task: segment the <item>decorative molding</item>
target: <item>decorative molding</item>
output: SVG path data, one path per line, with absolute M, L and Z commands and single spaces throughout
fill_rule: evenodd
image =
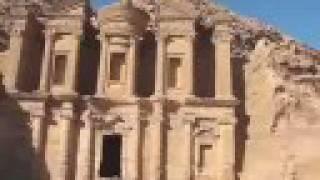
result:
M 198 137 L 203 136 L 215 136 L 219 135 L 218 131 L 217 130 L 217 126 L 216 119 L 210 118 L 196 118 L 195 121 L 195 126 L 194 135 Z
M 232 38 L 231 30 L 229 26 L 225 25 L 217 25 L 216 24 L 215 29 L 213 33 L 214 33 L 213 35 L 215 42 L 223 41 L 224 42 L 231 42 Z
M 10 36 L 15 37 L 22 37 L 24 34 L 25 30 L 26 29 L 22 28 L 13 27 L 13 28 L 10 32 Z

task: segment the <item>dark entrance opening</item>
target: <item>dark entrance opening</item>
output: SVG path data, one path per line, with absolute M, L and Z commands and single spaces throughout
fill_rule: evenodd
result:
M 121 175 L 121 153 L 122 147 L 121 149 L 122 143 L 122 137 L 119 135 L 105 135 L 107 136 L 103 136 L 103 145 L 102 160 L 100 168 L 100 176 L 109 178 L 112 177 L 120 177 Z
M 137 85 L 136 89 L 138 97 L 149 97 L 154 94 L 155 86 L 155 73 L 156 51 L 157 45 L 156 41 L 155 36 L 151 31 L 150 33 L 149 31 L 144 34 L 143 39 L 140 44 L 139 47 L 139 59 L 137 67 Z
M 195 73 L 195 95 L 198 97 L 214 97 L 215 85 L 215 65 L 214 61 L 215 53 L 214 43 L 212 41 L 212 37 L 213 29 L 211 28 L 207 28 L 198 22 L 196 29 L 197 34 L 196 38 L 195 49 L 196 49 L 195 54 L 196 59 L 195 60 L 195 65 L 194 69 Z

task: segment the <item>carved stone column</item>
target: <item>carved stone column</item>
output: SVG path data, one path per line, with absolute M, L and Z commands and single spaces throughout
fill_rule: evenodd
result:
M 41 75 L 39 91 L 42 92 L 49 92 L 50 90 L 51 79 L 50 76 L 52 68 L 52 47 L 54 36 L 54 31 L 50 29 L 48 29 L 44 31 L 45 37 L 45 44 L 44 55 L 42 60 L 42 64 Z
M 230 49 L 231 43 L 231 39 L 230 30 L 228 26 L 226 25 L 218 24 L 217 26 L 216 24 L 214 35 L 213 34 L 215 45 L 215 95 L 216 99 L 226 100 L 233 99 L 235 98 L 232 94 L 232 82 L 231 61 L 231 47 Z
M 33 130 L 33 135 L 32 133 L 33 139 L 33 145 L 36 153 L 38 154 L 42 153 L 43 149 L 43 141 L 44 125 L 45 115 L 43 114 L 39 115 L 32 115 L 31 120 L 32 118 Z
M 100 38 L 101 48 L 100 57 L 100 61 L 98 77 L 97 90 L 96 94 L 99 96 L 105 96 L 105 89 L 107 74 L 106 72 L 107 68 L 107 58 L 109 57 L 108 54 L 108 47 L 109 41 L 106 36 L 105 34 L 101 34 L 99 38 Z
M 127 164 L 127 174 L 126 179 L 131 180 L 140 180 L 139 173 L 140 175 L 140 166 L 141 168 L 140 161 L 140 151 L 141 145 L 140 136 L 141 128 L 139 119 L 136 117 L 130 117 L 135 120 L 133 121 L 132 124 L 128 133 L 127 142 L 126 140 L 127 154 L 127 160 L 126 158 Z
M 129 97 L 133 97 L 135 96 L 135 92 L 136 72 L 136 62 L 137 44 L 137 39 L 134 37 L 130 37 L 129 57 L 128 60 L 128 71 L 127 76 L 128 82 L 128 95 Z
M 155 180 L 162 180 L 163 178 L 163 159 L 162 159 L 164 155 L 163 152 L 163 145 L 164 139 L 163 135 L 164 127 L 163 128 L 164 123 L 164 119 L 162 106 L 161 102 L 156 102 L 155 107 L 155 113 L 152 119 L 150 124 L 151 128 L 151 142 L 153 143 L 151 146 L 151 150 L 150 161 L 151 165 L 150 172 L 150 179 Z
M 79 150 L 80 156 L 78 156 L 80 164 L 79 167 L 77 175 L 78 175 L 78 180 L 91 180 L 93 176 L 92 168 L 93 166 L 93 160 L 94 140 L 94 128 L 93 119 L 91 115 L 91 110 L 86 110 L 81 117 L 81 119 L 84 123 L 83 131 L 85 131 L 85 132 L 82 136 L 80 135 L 81 140 Z
M 194 34 L 187 36 L 187 46 L 186 55 L 187 67 L 186 71 L 187 81 L 187 93 L 186 91 L 187 97 L 193 97 L 194 95 Z
M 43 162 L 45 158 L 44 155 L 44 150 L 45 124 L 45 116 L 44 112 L 42 113 L 32 114 L 32 117 L 31 115 L 33 129 L 32 133 L 33 145 L 35 152 L 34 171 L 34 179 L 40 180 L 43 179 L 42 174 L 43 170 L 44 172 L 42 162 Z
M 10 62 L 9 66 L 6 70 L 5 82 L 7 89 L 9 92 L 13 92 L 17 91 L 18 78 L 19 74 L 19 70 L 20 62 L 22 58 L 23 44 L 23 40 L 24 28 L 17 27 L 13 27 L 15 28 L 10 32 Z
M 165 93 L 165 70 L 166 58 L 165 60 L 166 54 L 166 49 L 165 51 L 166 43 L 166 37 L 162 35 L 159 35 L 157 38 L 157 54 L 156 71 L 155 90 L 155 96 L 160 97 L 164 95 Z
M 183 122 L 184 123 L 185 137 L 185 143 L 184 141 L 185 147 L 185 172 L 184 170 L 185 177 L 184 179 L 188 180 L 192 179 L 193 175 L 192 168 L 193 162 L 192 158 L 192 154 L 194 147 L 193 141 L 194 141 L 193 133 L 193 129 L 194 117 L 186 117 Z
M 66 77 L 67 93 L 74 94 L 76 91 L 78 72 L 80 53 L 80 41 L 81 33 L 79 32 L 75 32 L 75 34 L 73 34 L 74 40 L 74 45 L 73 50 L 70 55 L 70 58 L 67 65 Z
M 235 117 L 225 117 L 225 119 L 222 119 L 219 125 L 220 138 L 219 143 L 219 165 L 218 180 L 234 180 L 235 178 L 235 148 Z
M 70 178 L 71 166 L 71 155 L 72 131 L 74 118 L 73 111 L 73 103 L 71 102 L 64 102 L 61 107 L 59 120 L 60 130 L 60 172 L 59 179 L 62 180 L 69 180 Z

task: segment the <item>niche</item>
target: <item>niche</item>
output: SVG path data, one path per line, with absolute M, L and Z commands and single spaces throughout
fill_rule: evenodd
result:
M 110 56 L 110 81 L 113 83 L 118 83 L 122 82 L 125 76 L 125 53 L 112 53 Z
M 53 84 L 56 85 L 64 85 L 65 83 L 66 68 L 67 62 L 67 55 L 57 55 L 55 56 L 54 65 L 54 71 Z
M 213 151 L 212 153 L 213 149 L 212 145 L 208 145 L 204 144 L 206 145 L 200 145 L 199 156 L 199 166 L 198 164 L 199 171 L 200 173 L 205 172 L 206 172 L 206 171 L 210 166 L 211 162 L 210 160 L 212 157 Z
M 181 73 L 182 66 L 181 63 L 181 58 L 175 57 L 172 58 L 169 58 L 169 73 L 168 77 L 169 77 L 168 83 L 168 87 L 174 89 L 180 88 L 181 78 L 182 71 Z

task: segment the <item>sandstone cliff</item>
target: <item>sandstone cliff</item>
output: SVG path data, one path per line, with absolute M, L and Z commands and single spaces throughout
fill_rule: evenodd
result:
M 320 155 L 317 153 L 320 149 L 320 142 L 318 138 L 320 131 L 319 109 L 320 103 L 318 83 L 319 79 L 319 72 L 320 52 L 312 49 L 282 34 L 273 28 L 248 18 L 235 17 L 234 24 L 235 41 L 233 50 L 234 58 L 234 65 L 241 69 L 242 73 L 235 70 L 240 75 L 243 73 L 244 84 L 234 83 L 239 86 L 234 89 L 242 103 L 240 122 L 238 135 L 245 139 L 243 157 L 239 175 L 243 179 L 247 180 L 262 179 L 279 179 L 291 180 L 295 179 L 308 180 L 315 180 L 320 178 Z M 238 142 L 240 146 L 242 142 Z

